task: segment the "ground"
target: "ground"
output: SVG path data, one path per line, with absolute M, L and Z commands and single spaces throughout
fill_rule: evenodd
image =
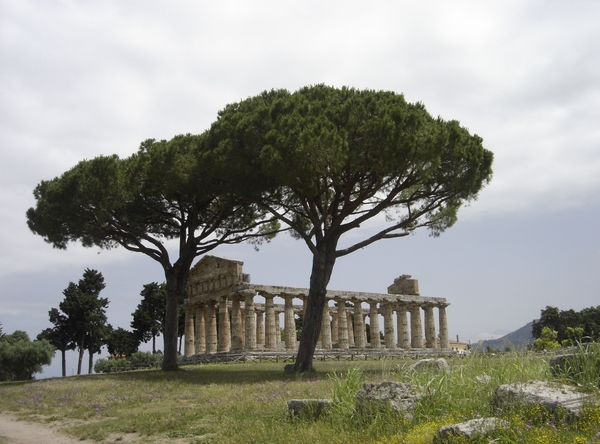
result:
M 23 421 L 19 421 L 13 416 L 5 414 L 0 414 L 0 444 L 85 444 L 90 442 L 71 438 L 56 431 L 54 427 L 42 425 L 37 423 L 32 423 Z

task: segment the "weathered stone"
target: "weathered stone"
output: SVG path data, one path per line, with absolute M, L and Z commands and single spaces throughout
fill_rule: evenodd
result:
M 294 364 L 288 364 L 284 366 L 284 373 L 289 373 L 287 374 L 295 373 Z
M 332 402 L 332 399 L 293 399 L 288 401 L 288 409 L 292 417 L 297 417 L 305 419 L 317 419 L 325 413 L 329 408 Z
M 412 419 L 416 404 L 422 397 L 415 386 L 408 384 L 392 382 L 384 382 L 379 384 L 365 383 L 360 391 L 356 394 L 357 409 L 363 413 L 367 413 L 376 412 L 382 410 L 391 410 L 409 419 Z
M 413 371 L 439 373 L 447 373 L 450 371 L 450 367 L 448 363 L 445 359 L 441 358 L 437 359 L 429 358 L 431 359 L 423 359 L 417 362 L 410 367 L 410 370 Z
M 554 413 L 561 409 L 571 417 L 578 417 L 584 404 L 590 400 L 589 395 L 576 392 L 573 387 L 567 385 L 548 382 L 531 380 L 525 383 L 507 384 L 501 386 L 497 388 L 494 396 L 493 403 L 499 410 L 503 410 L 515 407 L 517 405 L 539 405 Z
M 557 355 L 551 358 L 549 363 L 552 374 L 555 375 L 564 374 L 566 370 L 570 367 L 574 356 L 573 354 L 564 354 L 562 355 Z
M 490 418 L 484 418 L 474 419 L 463 423 L 455 424 L 443 427 L 437 431 L 434 440 L 434 444 L 439 444 L 452 441 L 454 437 L 462 436 L 470 439 L 476 435 L 487 435 L 498 427 L 506 426 L 508 423 L 501 419 L 492 417 Z

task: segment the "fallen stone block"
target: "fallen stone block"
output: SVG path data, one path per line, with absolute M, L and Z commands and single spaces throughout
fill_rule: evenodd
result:
M 292 417 L 296 417 L 304 419 L 317 419 L 321 416 L 326 413 L 332 403 L 332 399 L 293 399 L 288 401 L 288 409 Z
M 592 400 L 589 395 L 577 392 L 571 386 L 543 381 L 538 381 L 532 380 L 524 383 L 506 384 L 497 388 L 493 399 L 494 406 L 501 411 L 513 408 L 518 405 L 538 405 L 542 406 L 550 412 L 555 413 L 562 409 L 568 416 L 573 418 L 578 417 L 584 405 Z
M 450 367 L 448 363 L 445 359 L 441 358 L 436 359 L 430 358 L 432 359 L 423 359 L 417 362 L 410 367 L 410 371 L 428 372 L 437 373 L 447 373 L 450 371 Z
M 365 383 L 360 391 L 356 395 L 357 408 L 363 415 L 380 411 L 390 410 L 407 418 L 412 419 L 417 402 L 422 398 L 415 386 L 408 384 L 393 382 L 384 382 L 379 384 Z
M 440 444 L 452 441 L 455 437 L 465 437 L 469 439 L 473 438 L 476 435 L 487 435 L 498 427 L 507 426 L 507 422 L 498 418 L 493 417 L 489 418 L 483 418 L 475 419 L 465 422 L 446 426 L 439 429 L 434 438 L 434 444 Z

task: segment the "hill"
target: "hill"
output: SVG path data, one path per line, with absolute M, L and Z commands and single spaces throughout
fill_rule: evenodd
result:
M 503 351 L 508 347 L 512 349 L 525 349 L 528 345 L 533 344 L 534 339 L 532 333 L 533 320 L 522 327 L 497 339 L 480 341 L 472 347 L 476 350 L 486 351 L 488 347 Z

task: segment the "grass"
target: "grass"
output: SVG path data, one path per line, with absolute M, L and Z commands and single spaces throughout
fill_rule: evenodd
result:
M 451 372 L 443 374 L 410 372 L 411 360 L 393 360 L 350 362 L 317 362 L 315 372 L 298 375 L 283 374 L 283 364 L 261 363 L 214 364 L 187 367 L 174 373 L 151 370 L 25 382 L 0 384 L 0 411 L 43 422 L 57 422 L 65 433 L 81 439 L 130 442 L 229 443 L 383 443 L 388 444 L 413 443 L 431 443 L 436 430 L 445 425 L 479 417 L 496 415 L 491 402 L 494 391 L 501 384 L 538 379 L 552 379 L 547 356 L 525 353 L 511 353 L 497 356 L 474 354 L 468 358 L 450 358 Z M 495 433 L 497 442 L 600 443 L 600 408 L 587 408 L 578 422 L 571 423 L 538 410 L 517 409 L 502 416 L 511 425 Z M 353 398 L 364 382 L 380 382 L 386 380 L 406 382 L 418 385 L 425 396 L 419 404 L 413 422 L 384 413 L 367 418 L 356 413 Z M 329 414 L 317 421 L 291 419 L 287 411 L 287 400 L 295 398 L 332 398 L 334 402 Z M 596 390 L 588 383 L 587 390 Z

